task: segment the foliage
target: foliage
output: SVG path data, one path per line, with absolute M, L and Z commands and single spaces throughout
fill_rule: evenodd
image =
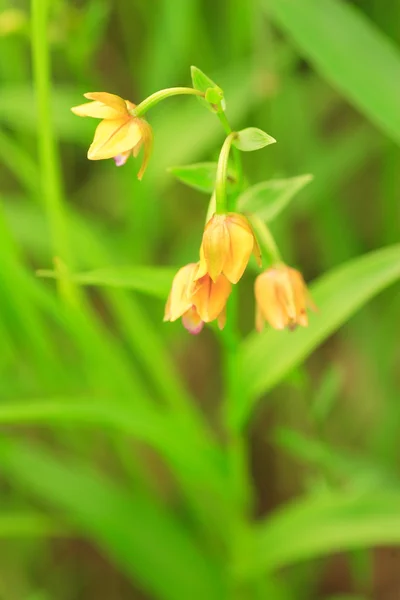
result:
M 191 598 L 260 598 L 289 599 L 383 597 L 371 581 L 375 546 L 400 545 L 398 450 L 399 419 L 397 322 L 400 251 L 398 244 L 400 44 L 398 28 L 400 5 L 394 1 L 387 10 L 372 0 L 357 8 L 342 0 L 273 0 L 206 4 L 196 0 L 158 0 L 157 15 L 151 2 L 88 0 L 78 3 L 32 0 L 31 6 L 0 3 L 0 150 L 2 182 L 0 213 L 0 321 L 1 425 L 0 462 L 2 483 L 0 596 L 12 600 L 89 597 L 114 599 L 147 597 L 171 600 Z M 217 176 L 215 148 L 223 144 L 224 132 L 218 120 L 226 104 L 230 124 L 240 133 L 233 149 L 260 151 L 243 154 L 246 189 L 239 191 L 238 206 L 269 224 L 287 261 L 303 270 L 318 308 L 308 327 L 294 332 L 253 332 L 252 290 L 246 277 L 241 292 L 238 325 L 219 333 L 212 327 L 194 339 L 177 324 L 162 324 L 163 307 L 177 266 L 191 261 L 201 237 L 208 199 Z M 161 87 L 190 83 L 189 65 L 193 62 L 206 71 L 192 67 L 193 84 L 206 98 L 170 98 L 147 114 L 155 133 L 154 155 L 142 183 L 136 180 L 133 162 L 117 170 L 111 160 L 89 163 L 85 157 L 94 127 L 90 119 L 77 119 L 69 110 L 88 89 L 107 89 L 138 102 Z M 337 552 L 345 553 L 352 581 L 332 590 L 323 584 L 323 576 Z M 240 175 L 234 153 L 228 169 L 228 203 L 235 196 Z M 236 298 L 228 306 L 228 320 L 235 312 Z

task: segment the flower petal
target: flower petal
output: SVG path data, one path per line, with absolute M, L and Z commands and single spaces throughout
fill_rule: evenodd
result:
M 173 280 L 169 297 L 167 303 L 165 312 L 164 321 L 175 321 L 191 308 L 193 304 L 193 302 L 188 292 L 193 280 L 193 275 L 198 264 L 191 263 L 178 270 Z
M 284 329 L 288 323 L 287 315 L 277 294 L 278 285 L 276 284 L 275 279 L 277 276 L 277 270 L 272 269 L 258 276 L 255 281 L 255 294 L 257 303 L 260 313 L 256 315 L 256 326 L 257 330 L 262 329 L 262 321 L 261 317 L 268 321 L 273 328 L 280 330 Z
M 93 101 L 71 108 L 71 111 L 75 114 L 82 117 L 90 117 L 104 119 L 116 119 L 120 117 L 121 113 L 115 110 L 114 108 L 107 106 L 101 102 L 97 101 Z
M 226 307 L 224 307 L 224 308 L 220 314 L 217 318 L 218 329 L 223 330 L 225 326 L 226 322 Z
M 201 244 L 200 249 L 200 260 L 198 264 L 198 268 L 196 273 L 195 276 L 195 281 L 199 280 L 207 274 L 207 263 L 205 259 L 204 253 L 203 244 Z
M 125 164 L 132 152 L 133 151 L 129 150 L 125 152 L 113 157 L 116 165 L 118 167 L 125 165 Z
M 85 93 L 83 96 L 91 100 L 98 101 L 103 104 L 114 109 L 120 115 L 118 116 L 128 115 L 128 109 L 125 101 L 120 97 L 116 95 L 105 92 L 94 92 L 90 93 Z
M 201 284 L 197 292 L 192 296 L 192 301 L 201 317 L 205 322 L 209 322 L 215 319 L 220 315 L 224 308 L 227 300 L 231 292 L 231 284 L 223 274 L 214 283 L 208 275 L 198 282 Z
M 141 132 L 142 137 L 141 140 L 144 147 L 144 151 L 142 163 L 139 171 L 137 176 L 140 182 L 144 174 L 151 156 L 153 144 L 153 131 L 150 125 L 145 120 L 141 119 L 137 119 Z M 139 145 L 138 151 L 140 150 L 141 144 Z
M 134 148 L 141 138 L 141 131 L 135 119 L 131 118 L 120 118 L 122 119 L 104 120 L 97 126 L 93 142 L 88 151 L 88 158 L 91 160 L 98 160 L 111 158 Z
M 208 273 L 214 282 L 218 279 L 223 270 L 230 246 L 230 240 L 226 225 L 226 216 L 215 214 L 207 224 L 204 231 L 202 243 L 203 251 Z
M 199 315 L 195 307 L 193 305 L 182 317 L 182 323 L 189 333 L 196 335 L 200 333 L 204 326 L 204 322 Z
M 242 277 L 254 248 L 254 237 L 251 229 L 243 226 L 241 222 L 231 221 L 228 216 L 227 225 L 227 229 L 229 233 L 230 246 L 230 250 L 227 254 L 226 260 L 224 265 L 223 272 L 232 283 L 237 283 L 240 279 Z
M 306 311 L 307 306 L 310 302 L 309 295 L 303 276 L 299 271 L 289 268 L 288 270 L 288 274 L 292 288 L 296 313 L 296 320 L 298 324 L 304 327 L 308 326 L 308 319 Z M 311 302 L 314 308 L 316 308 L 313 302 Z

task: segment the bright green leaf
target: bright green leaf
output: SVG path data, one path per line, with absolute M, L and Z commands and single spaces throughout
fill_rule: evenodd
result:
M 277 143 L 275 139 L 260 129 L 251 127 L 238 131 L 236 139 L 235 137 L 232 144 L 242 151 L 253 151 L 261 149 L 266 146 L 270 144 Z
M 392 42 L 357 9 L 344 1 L 331 0 L 264 0 L 265 12 L 294 39 L 300 50 L 311 62 L 321 74 L 378 127 L 396 142 L 400 143 L 400 112 L 399 108 L 400 90 L 400 54 Z
M 314 559 L 337 552 L 381 545 L 400 545 L 400 492 L 370 491 L 366 494 L 341 492 L 308 496 L 281 509 L 253 529 L 253 545 L 241 564 L 236 565 L 238 574 L 245 578 L 260 575 L 265 571 L 274 570 L 307 559 Z
M 217 162 L 204 162 L 185 166 L 173 167 L 168 169 L 175 177 L 190 187 L 206 193 L 212 193 L 215 186 L 217 167 Z M 229 192 L 236 180 L 235 174 L 233 170 L 228 168 L 227 188 Z
M 365 255 L 338 267 L 320 278 L 311 288 L 312 295 L 318 307 L 318 314 L 311 314 L 309 328 L 300 328 L 294 332 L 267 330 L 260 334 L 253 333 L 244 343 L 240 356 L 242 372 L 246 374 L 246 387 L 249 395 L 241 397 L 241 403 L 232 407 L 234 421 L 239 425 L 243 425 L 249 417 L 257 399 L 284 378 L 288 372 L 301 362 L 319 345 L 373 297 L 400 277 L 400 245 L 394 245 Z
M 277 217 L 299 191 L 313 179 L 313 176 L 308 174 L 286 179 L 281 179 L 265 181 L 250 187 L 244 191 L 238 199 L 238 207 L 240 211 L 247 212 L 255 214 L 267 223 Z
M 31 512 L 6 511 L 2 510 L 0 517 L 0 539 L 7 538 L 45 537 L 63 537 L 69 535 L 67 528 L 57 523 L 57 521 L 39 513 Z
M 218 567 L 204 552 L 182 523 L 170 512 L 137 489 L 131 493 L 96 471 L 77 463 L 56 460 L 50 452 L 35 446 L 1 439 L 0 452 L 2 472 L 14 485 L 19 484 L 43 501 L 52 505 L 66 516 L 68 520 L 99 545 L 135 583 L 139 582 L 152 596 L 161 600 L 186 600 L 190 597 L 194 600 L 219 600 L 225 596 L 223 577 Z
M 224 104 L 224 95 L 222 89 L 205 74 L 201 70 L 192 65 L 191 70 L 192 83 L 194 88 L 206 94 L 206 99 L 198 97 L 199 101 L 212 112 L 216 112 L 220 109 L 224 109 L 223 102 Z M 217 104 L 217 109 L 212 105 Z
M 158 267 L 152 267 L 109 267 L 71 275 L 72 280 L 84 286 L 93 286 L 132 289 L 154 297 L 165 299 L 168 295 L 173 278 L 177 269 Z M 58 279 L 59 275 L 57 272 L 50 270 L 40 270 L 36 273 L 41 277 Z
M 205 98 L 207 102 L 213 105 L 219 105 L 223 100 L 223 93 L 221 89 L 219 88 L 210 88 L 206 91 L 205 96 Z

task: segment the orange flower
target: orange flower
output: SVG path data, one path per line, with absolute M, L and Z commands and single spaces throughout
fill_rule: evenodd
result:
M 292 330 L 298 325 L 305 327 L 309 324 L 306 311 L 306 307 L 317 310 L 311 299 L 302 275 L 299 271 L 282 264 L 269 269 L 257 277 L 255 282 L 256 312 L 256 330 L 261 331 L 264 326 L 264 322 L 268 321 L 273 328 L 281 330 L 287 327 Z
M 78 116 L 91 117 L 102 119 L 95 132 L 94 138 L 88 152 L 88 159 L 93 160 L 99 160 L 113 158 L 117 166 L 122 166 L 131 154 L 136 158 L 143 144 L 144 154 L 142 164 L 138 174 L 138 179 L 141 180 L 146 169 L 151 152 L 153 136 L 151 127 L 144 119 L 132 116 L 131 112 L 136 106 L 129 101 L 125 100 L 116 95 L 104 92 L 85 93 L 84 96 L 93 101 L 71 108 L 72 112 Z
M 174 321 L 181 317 L 184 326 L 191 333 L 196 334 L 200 332 L 205 322 L 210 322 L 216 319 L 221 330 L 225 324 L 225 305 L 231 291 L 231 285 L 225 276 L 221 275 L 215 283 L 207 274 L 197 279 L 198 263 L 190 263 L 179 270 L 174 278 L 165 311 L 164 321 Z
M 246 217 L 236 213 L 229 213 L 225 214 L 214 214 L 205 227 L 200 252 L 200 266 L 196 277 L 201 279 L 207 272 L 215 283 L 220 275 L 224 274 L 231 283 L 237 283 L 242 276 L 252 253 L 254 254 L 261 267 L 261 256 L 258 244 L 251 226 Z

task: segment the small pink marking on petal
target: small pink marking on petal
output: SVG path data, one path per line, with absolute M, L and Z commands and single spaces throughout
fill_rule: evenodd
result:
M 199 334 L 203 328 L 204 322 L 199 316 L 195 307 L 190 308 L 182 317 L 182 323 L 188 332 L 194 335 Z
M 116 166 L 118 167 L 123 166 L 126 162 L 128 158 L 129 154 L 120 154 L 114 157 L 113 156 Z

